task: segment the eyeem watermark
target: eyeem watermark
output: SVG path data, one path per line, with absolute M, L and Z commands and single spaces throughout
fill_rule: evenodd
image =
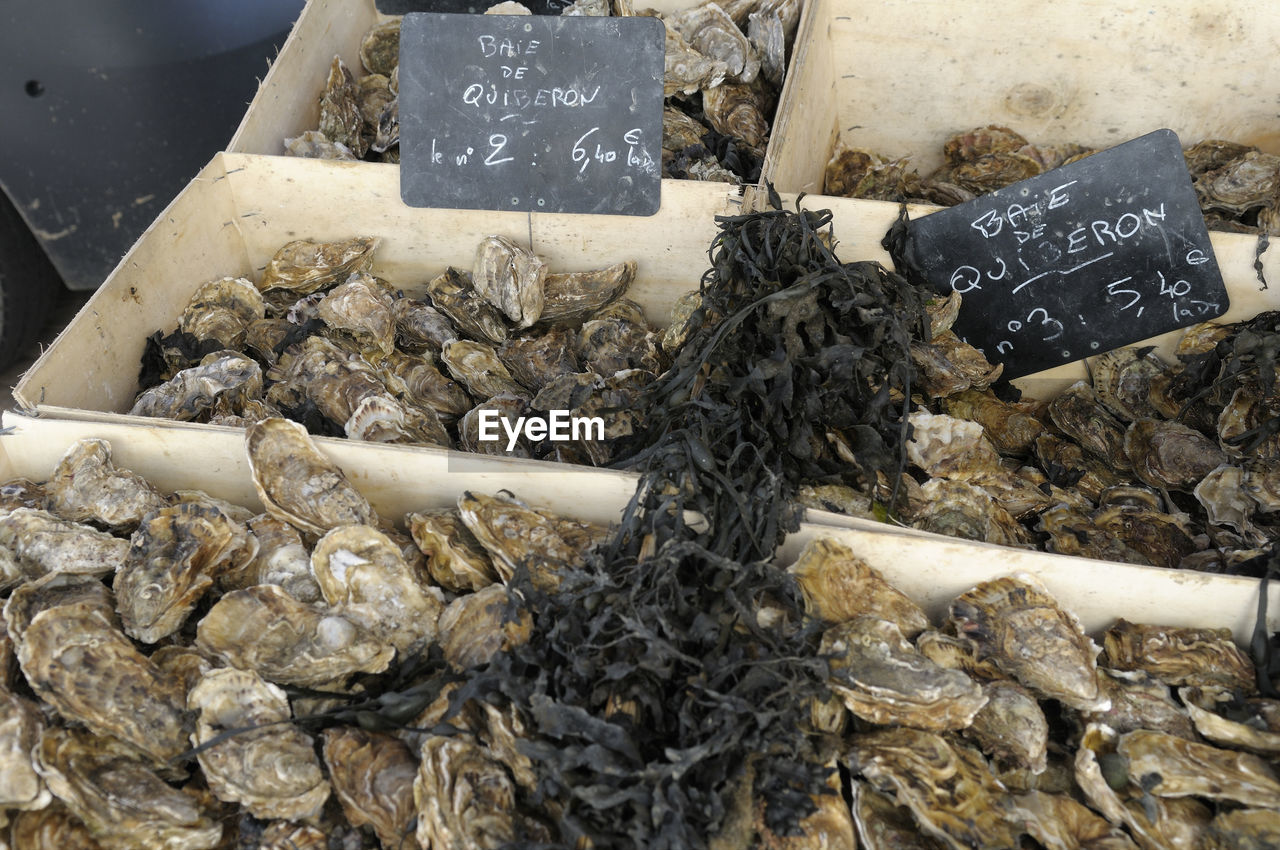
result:
M 532 443 L 548 439 L 553 442 L 575 440 L 604 440 L 605 425 L 602 417 L 572 416 L 568 410 L 549 410 L 546 416 L 522 416 L 517 418 L 513 425 L 510 419 L 501 415 L 498 410 L 480 410 L 478 425 L 478 440 L 487 442 L 500 440 L 499 422 L 507 437 L 506 451 L 513 451 L 521 434 Z

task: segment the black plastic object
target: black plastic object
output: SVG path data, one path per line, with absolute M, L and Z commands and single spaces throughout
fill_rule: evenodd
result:
M 1160 130 L 952 208 L 911 221 L 905 260 L 916 267 L 938 293 L 961 292 L 962 306 L 954 331 L 996 363 L 1003 363 L 1005 379 L 1022 376 L 1222 315 L 1229 303 L 1177 136 L 1171 130 Z
M 553 17 L 419 13 L 404 17 L 400 43 L 401 197 L 409 206 L 547 212 L 652 215 L 660 208 L 661 174 L 660 164 L 665 33 L 662 21 L 651 17 Z
M 401 15 L 424 12 L 481 14 L 501 0 L 376 0 L 375 6 L 382 15 Z M 518 0 L 535 15 L 560 15 L 564 9 L 571 4 L 572 0 Z
M 90 289 L 100 284 L 145 228 L 213 155 L 225 148 L 304 2 L 293 0 L 11 0 L 0 7 L 0 182 L 70 289 Z

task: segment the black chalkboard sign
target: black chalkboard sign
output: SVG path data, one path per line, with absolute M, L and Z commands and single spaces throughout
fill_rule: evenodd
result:
M 501 0 L 376 0 L 375 6 L 380 13 L 386 15 L 400 15 L 423 12 L 439 12 L 481 14 Z M 564 9 L 571 4 L 572 0 L 518 0 L 535 15 L 560 15 Z
M 1003 363 L 1006 379 L 1022 376 L 1222 315 L 1229 303 L 1177 136 L 1171 130 L 1160 130 L 952 208 L 911 221 L 905 260 L 919 269 L 938 293 L 961 292 L 962 306 L 954 331 L 996 363 Z
M 659 210 L 665 29 L 660 19 L 649 17 L 547 17 L 418 13 L 405 16 L 401 31 L 399 85 L 402 200 L 409 206 L 549 212 L 651 215 Z

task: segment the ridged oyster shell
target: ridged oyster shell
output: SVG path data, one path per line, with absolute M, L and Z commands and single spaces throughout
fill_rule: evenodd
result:
M 410 826 L 417 813 L 413 790 L 419 761 L 405 744 L 395 737 L 350 726 L 327 728 L 323 734 L 323 755 L 336 796 L 349 822 L 354 826 L 370 825 L 384 847 L 399 847 L 403 841 L 406 850 L 416 847 Z
M 357 91 L 353 75 L 339 56 L 335 55 L 331 64 L 328 79 L 319 100 L 319 130 L 329 139 L 350 149 L 356 158 L 362 158 L 367 150 L 367 142 L 362 133 L 362 122 L 357 97 Z
M 180 319 L 179 328 L 200 340 L 215 339 L 220 347 L 234 349 L 242 343 L 249 325 L 266 317 L 266 307 L 260 292 L 252 282 L 244 278 L 224 277 L 202 284 L 190 298 Z
M 797 560 L 788 570 L 795 578 L 804 596 L 806 609 L 809 614 L 829 623 L 842 623 L 864 614 L 869 614 L 894 623 L 906 637 L 912 638 L 929 627 L 928 618 L 919 606 L 887 582 L 875 569 L 859 558 L 847 546 L 828 538 L 818 538 L 807 544 Z
M 670 15 L 666 19 L 669 25 L 680 33 L 693 48 L 708 58 L 725 63 L 727 77 L 737 82 L 750 83 L 760 72 L 760 60 L 747 38 L 722 7 L 712 1 L 700 6 Z M 702 86 L 704 91 L 715 86 Z
M 1229 629 L 1208 629 L 1182 628 L 1137 624 L 1121 619 L 1105 633 L 1104 644 L 1108 666 L 1120 670 L 1143 670 L 1169 685 L 1218 686 L 1236 689 L 1247 694 L 1255 691 L 1255 671 L 1249 657 L 1235 645 Z
M 485 495 L 467 492 L 459 499 L 458 508 L 463 522 L 489 554 L 494 567 L 504 581 L 509 581 L 521 564 L 529 569 L 535 586 L 551 590 L 559 585 L 558 569 L 576 564 L 586 548 L 604 536 L 606 529 L 595 525 L 561 518 L 548 512 L 533 509 L 510 497 Z
M 521 395 L 526 391 L 511 375 L 499 358 L 493 346 L 467 340 L 457 340 L 444 344 L 441 357 L 452 376 L 463 383 L 471 395 L 479 399 L 488 399 L 503 393 Z
M 479 295 L 473 285 L 469 274 L 450 268 L 427 284 L 427 291 L 432 306 L 450 319 L 466 336 L 495 345 L 501 344 L 507 338 L 507 328 L 501 312 L 491 303 Z
M 294 240 L 279 248 L 269 262 L 258 284 L 259 290 L 286 289 L 298 296 L 307 295 L 322 289 L 327 289 L 346 279 L 354 272 L 368 272 L 379 240 L 368 237 L 358 237 L 353 239 L 331 242 L 316 242 L 309 240 Z
M 14 554 L 19 570 L 28 577 L 36 577 L 52 572 L 100 576 L 115 571 L 124 560 L 130 546 L 127 541 L 82 524 L 65 521 L 45 511 L 26 508 L 17 508 L 6 513 L 0 511 L 0 545 Z
M 52 796 L 37 772 L 32 760 L 32 753 L 41 738 L 45 725 L 37 705 L 28 700 L 0 689 L 0 809 L 42 809 L 50 803 Z
M 472 282 L 476 292 L 501 311 L 519 328 L 526 328 L 537 322 L 543 311 L 545 282 L 547 274 L 547 264 L 530 250 L 523 248 L 507 237 L 492 235 L 482 240 L 477 248 L 472 275 Z
M 205 414 L 218 403 L 236 405 L 248 399 L 260 396 L 263 388 L 263 374 L 258 362 L 235 352 L 220 350 L 206 355 L 198 365 L 179 371 L 171 380 L 140 393 L 130 410 L 129 415 L 192 421 Z
M 286 722 L 293 716 L 285 692 L 262 679 L 256 672 L 227 668 L 210 671 L 188 694 L 188 707 L 199 715 L 191 739 L 193 747 L 208 743 L 227 730 L 239 730 L 196 755 L 211 789 L 221 801 L 241 803 L 248 812 L 258 818 L 305 819 L 318 813 L 329 795 L 329 784 L 324 778 L 310 736 Z
M 418 815 L 416 835 L 422 847 L 471 847 L 480 850 L 494 850 L 514 840 L 517 834 L 514 818 L 515 794 L 513 783 L 502 765 L 489 757 L 482 747 L 463 739 L 436 736 L 429 739 L 422 745 L 421 760 L 414 784 L 414 794 Z
M 496 652 L 527 642 L 531 634 L 532 620 L 520 606 L 520 601 L 499 582 L 472 593 L 460 596 L 447 606 L 438 623 L 439 641 L 445 657 L 454 668 L 461 670 L 488 662 Z
M 561 273 L 548 273 L 545 280 L 543 296 L 544 300 L 540 322 L 572 322 L 594 313 L 625 293 L 634 279 L 637 267 L 635 261 L 625 261 L 606 267 L 583 272 Z
M 405 519 L 415 543 L 427 557 L 427 568 L 435 582 L 451 592 L 475 591 L 500 580 L 485 549 L 467 527 L 457 509 L 448 508 L 409 513 Z
M 280 585 L 294 598 L 303 602 L 317 602 L 321 597 L 320 590 L 311 572 L 309 552 L 304 545 L 299 531 L 288 523 L 264 513 L 249 520 L 248 526 L 258 545 L 258 551 L 253 560 L 239 568 L 234 568 L 220 575 L 217 583 L 224 590 L 242 589 L 262 584 Z
M 362 345 L 381 355 L 389 354 L 394 348 L 396 328 L 391 295 L 368 273 L 356 273 L 330 291 L 317 305 L 317 316 L 330 328 L 349 333 Z
M 1280 808 L 1280 781 L 1264 760 L 1251 754 L 1234 752 L 1149 730 L 1136 730 L 1120 736 L 1116 750 L 1127 759 L 1131 781 L 1141 782 L 1147 791 L 1161 797 L 1196 796 L 1211 799 L 1225 800 L 1249 806 Z

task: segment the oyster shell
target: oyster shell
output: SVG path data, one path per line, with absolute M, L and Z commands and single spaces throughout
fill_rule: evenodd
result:
M 908 516 L 914 527 L 949 536 L 1008 545 L 1019 545 L 1029 542 L 1028 535 L 1011 514 L 979 486 L 961 481 L 932 478 L 921 487 L 921 510 Z
M 1000 680 L 1008 680 L 1007 675 L 988 658 L 979 658 L 968 641 L 934 630 L 928 630 L 921 633 L 916 640 L 917 649 L 941 667 L 963 671 L 980 682 Z
M 376 529 L 364 524 L 334 528 L 318 541 L 311 555 L 312 570 L 327 602 L 349 619 L 363 626 L 373 635 L 403 652 L 422 649 L 435 639 L 437 621 L 445 606 L 439 589 L 426 586 L 405 561 L 397 545 Z
M 411 825 L 416 813 L 413 789 L 419 761 L 404 743 L 392 736 L 349 726 L 327 728 L 323 734 L 323 754 L 336 796 L 348 821 L 355 827 L 371 825 L 383 847 L 392 848 L 404 844 L 405 850 L 414 850 L 409 837 L 412 832 Z
M 92 602 L 78 602 L 47 609 L 35 615 L 24 631 L 17 648 L 17 656 L 23 672 L 33 691 L 66 719 L 81 723 L 97 734 L 114 737 L 159 763 L 179 755 L 186 747 L 187 723 L 181 683 L 165 677 Z
M 1280 700 L 1257 698 L 1242 699 L 1232 692 L 1217 688 L 1181 688 L 1179 694 L 1196 729 L 1205 739 L 1222 746 L 1245 750 L 1273 758 L 1280 753 Z M 1181 736 L 1193 740 L 1194 736 Z
M 274 585 L 262 585 L 228 593 L 215 604 L 198 624 L 196 646 L 241 669 L 256 671 L 269 681 L 311 687 L 323 687 L 356 672 L 376 673 L 386 669 L 394 655 L 394 649 L 375 639 L 366 629 L 339 613 L 327 611 L 295 600 L 282 588 Z
M 559 585 L 558 569 L 578 564 L 585 549 L 605 536 L 608 530 L 593 524 L 564 519 L 547 512 L 529 508 L 508 495 L 491 496 L 465 492 L 458 502 L 459 513 L 463 522 L 489 554 L 495 569 L 504 582 L 508 582 L 522 565 L 526 567 L 535 586 L 545 590 L 555 590 Z
M 1273 462 L 1280 457 L 1280 436 L 1264 429 L 1264 425 L 1276 415 L 1273 405 L 1263 398 L 1261 388 L 1251 381 L 1237 388 L 1217 418 L 1217 431 L 1220 444 L 1228 455 L 1233 458 L 1247 457 Z
M 530 250 L 523 248 L 507 237 L 492 235 L 483 239 L 477 248 L 472 275 L 472 283 L 476 293 L 500 310 L 519 328 L 527 328 L 536 322 L 543 312 L 545 280 L 547 275 L 547 264 Z
M 1110 701 L 1110 707 L 1102 711 L 1084 712 L 1083 716 L 1087 723 L 1103 724 L 1120 734 L 1138 729 L 1150 729 L 1190 740 L 1196 740 L 1196 733 L 1187 711 L 1173 699 L 1168 686 L 1144 671 L 1128 671 L 1100 668 L 1098 680 L 1102 694 Z
M 1011 815 L 1025 823 L 1027 831 L 1040 845 L 1051 850 L 1137 850 L 1136 846 L 1126 834 L 1069 796 L 1032 791 L 1012 797 Z
M 942 850 L 949 845 L 932 836 L 922 833 L 907 807 L 896 805 L 890 798 L 876 790 L 865 782 L 854 779 L 852 783 L 852 804 L 851 811 L 856 829 L 859 846 L 868 850 Z
M 1266 462 L 1254 461 L 1246 461 L 1243 466 L 1243 474 L 1240 486 L 1257 505 L 1265 512 L 1273 512 L 1280 511 L 1280 468 Z
M 309 240 L 295 240 L 287 243 L 277 250 L 267 265 L 258 286 L 260 291 L 284 289 L 298 296 L 308 295 L 319 290 L 327 289 L 348 278 L 352 273 L 369 271 L 378 240 L 370 237 L 357 237 L 348 240 L 329 242 L 316 242 Z
M 1182 150 L 1188 169 L 1194 179 L 1205 173 L 1219 168 L 1257 149 L 1253 147 L 1225 140 L 1206 139 Z
M 1132 464 L 1135 475 L 1146 484 L 1155 488 L 1191 491 L 1207 474 L 1227 461 L 1226 454 L 1211 440 L 1199 432 L 1178 422 L 1150 419 L 1138 419 L 1131 424 L 1124 435 L 1124 449 Z
M 1179 628 L 1137 624 L 1121 619 L 1105 633 L 1104 644 L 1108 666 L 1119 670 L 1143 670 L 1169 685 L 1218 686 L 1235 689 L 1247 694 L 1255 692 L 1255 674 L 1252 662 L 1235 644 L 1228 629 Z
M 55 802 L 37 811 L 22 811 L 14 818 L 11 831 L 4 831 L 0 826 L 0 836 L 7 835 L 14 850 L 53 848 L 60 850 L 102 850 L 102 845 L 95 840 L 84 823 L 59 802 Z
M 1220 812 L 1210 824 L 1203 838 L 1199 850 L 1266 850 L 1280 846 L 1280 814 L 1273 810 L 1242 809 Z
M 975 194 L 986 194 L 1014 183 L 1039 175 L 1043 170 L 1043 164 L 1036 158 L 1018 151 L 1002 151 L 983 155 L 958 164 L 947 170 L 944 175 L 934 175 L 935 179 L 945 176 L 946 181 Z
M 514 379 L 531 393 L 536 394 L 551 381 L 562 375 L 581 371 L 573 350 L 576 336 L 565 328 L 556 328 L 543 334 L 522 336 L 510 338 L 497 352 L 498 357 Z
M 982 426 L 977 423 L 940 414 L 935 415 L 921 409 L 909 415 L 912 437 L 905 445 L 908 460 L 933 477 L 975 481 L 1000 472 L 1000 457 L 994 446 L 986 437 Z
M 45 610 L 75 603 L 86 603 L 92 608 L 100 612 L 107 621 L 118 628 L 114 596 L 108 587 L 94 577 L 63 573 L 50 573 L 40 578 L 27 582 L 14 590 L 4 604 L 4 615 L 6 626 L 6 636 L 16 644 L 20 643 L 24 633 L 36 615 Z
M 1109 464 L 1112 469 L 1127 472 L 1132 468 L 1124 449 L 1124 427 L 1099 401 L 1088 383 L 1080 380 L 1064 391 L 1048 404 L 1048 414 L 1054 424 L 1086 450 Z
M 252 561 L 238 569 L 233 568 L 219 576 L 218 585 L 225 590 L 235 590 L 263 584 L 281 585 L 293 598 L 306 603 L 317 602 L 321 597 L 320 590 L 311 571 L 309 554 L 303 543 L 301 535 L 292 525 L 267 514 L 261 514 L 248 521 L 249 528 L 258 543 L 258 553 Z
M 856 738 L 851 748 L 852 760 L 851 768 L 862 773 L 873 786 L 894 792 L 898 803 L 909 808 L 923 832 L 940 839 L 950 847 L 1017 848 L 1019 831 L 1011 820 L 1005 788 L 993 777 L 981 756 L 967 747 L 950 744 L 938 734 L 907 728 L 890 728 L 872 731 Z
M 430 409 L 442 421 L 452 422 L 472 407 L 472 399 L 459 384 L 442 374 L 429 357 L 406 354 L 396 351 L 380 362 L 379 374 L 388 388 L 402 400 L 415 407 Z
M 1179 513 L 1170 514 L 1130 505 L 1107 505 L 1094 512 L 1091 516 L 1094 528 L 1112 536 L 1141 558 L 1138 562 L 1166 568 L 1176 568 L 1183 558 L 1196 550 L 1196 544 L 1192 539 L 1189 518 Z
M 1280 190 L 1280 156 L 1251 150 L 1219 167 L 1203 173 L 1195 179 L 1194 186 L 1202 207 L 1207 210 L 1216 210 L 1235 215 L 1240 215 L 1252 209 L 1273 203 Z
M 938 732 L 968 727 L 987 700 L 981 688 L 962 672 L 940 667 L 912 647 L 894 623 L 871 616 L 860 616 L 826 630 L 820 652 L 832 656 L 830 685 L 852 713 L 870 722 L 885 725 L 897 724 Z
M 728 75 L 728 65 L 724 61 L 707 57 L 690 45 L 669 21 L 663 20 L 666 27 L 664 66 L 664 98 L 679 93 L 689 95 L 720 85 Z
M 522 394 L 503 392 L 472 408 L 458 421 L 459 444 L 465 451 L 509 457 L 532 457 L 530 442 L 519 430 L 519 421 L 529 410 L 529 400 Z M 511 428 L 515 428 L 517 434 L 514 444 L 511 440 Z M 485 414 L 497 415 L 495 420 L 487 416 L 480 418 Z
M 468 274 L 451 268 L 428 283 L 427 290 L 432 306 L 450 319 L 464 334 L 475 339 L 495 345 L 503 343 L 507 336 L 507 329 L 500 311 L 477 293 Z
M 328 79 L 319 99 L 319 130 L 330 140 L 345 145 L 359 159 L 367 152 L 367 140 L 362 133 L 362 125 L 355 82 L 353 76 L 339 55 L 335 55 L 330 67 Z
M 460 336 L 449 317 L 424 301 L 410 298 L 398 298 L 393 301 L 392 310 L 396 325 L 396 343 L 404 352 L 419 353 L 429 350 L 439 351 L 445 343 Z
M 53 793 L 82 821 L 105 850 L 209 850 L 219 845 L 222 827 L 194 796 L 172 787 L 141 762 L 108 741 L 81 730 L 56 728 L 47 730 L 35 752 L 39 771 Z
M 1153 380 L 1167 371 L 1169 367 L 1148 348 L 1128 348 L 1117 349 L 1086 359 L 1093 389 L 1099 402 L 1120 419 L 1126 421 L 1157 418 L 1158 412 L 1151 399 L 1151 385 Z
M 798 0 L 777 0 L 777 2 L 761 2 L 758 9 L 749 13 L 747 28 L 748 39 L 760 59 L 762 77 L 780 88 L 783 83 L 787 63 L 786 46 L 794 38 L 799 19 L 801 4 Z
M 172 379 L 139 394 L 130 410 L 129 415 L 172 419 L 180 421 L 194 421 L 220 402 L 234 406 L 248 399 L 260 396 L 263 388 L 263 376 L 261 368 L 255 361 L 235 352 L 221 350 L 206 355 L 198 365 L 179 371 Z
M 124 560 L 129 548 L 129 542 L 83 524 L 65 521 L 45 511 L 26 508 L 19 508 L 6 512 L 0 512 L 0 545 L 12 553 L 21 572 L 30 578 L 53 572 L 100 576 L 115 571 Z
M 879 572 L 855 555 L 851 549 L 832 539 L 820 538 L 808 543 L 788 572 L 795 578 L 804 596 L 806 612 L 826 622 L 836 624 L 849 621 L 861 615 L 868 614 L 893 622 L 907 638 L 913 638 L 930 626 L 927 616 L 918 605 L 887 582 Z
M 389 76 L 398 65 L 401 22 L 401 18 L 397 17 L 378 24 L 371 28 L 362 38 L 359 50 L 361 62 L 369 74 L 379 74 Z
M 216 340 L 221 348 L 236 349 L 243 342 L 246 329 L 250 324 L 265 317 L 267 308 L 256 286 L 248 278 L 224 277 L 204 283 L 193 294 L 185 307 L 179 323 L 180 329 L 200 340 Z
M 1231 752 L 1151 730 L 1136 730 L 1120 736 L 1117 746 L 1118 753 L 1127 759 L 1130 778 L 1151 793 L 1161 797 L 1196 796 L 1239 803 L 1248 806 L 1280 808 L 1280 782 L 1265 761 L 1251 754 Z
M 472 396 L 482 399 L 488 399 L 503 393 L 523 395 L 525 390 L 512 376 L 492 346 L 468 340 L 455 340 L 445 344 L 442 350 L 442 359 L 451 375 L 463 383 Z
M 1035 439 L 1033 446 L 1035 456 L 1052 481 L 1073 485 L 1077 491 L 1091 501 L 1098 502 L 1103 491 L 1124 481 L 1120 474 L 1100 459 L 1086 452 L 1076 443 L 1053 434 L 1045 433 Z
M 0 690 L 0 809 L 42 809 L 50 803 L 52 796 L 37 772 L 32 760 L 33 750 L 39 742 L 45 726 L 37 705 L 19 696 Z
M 943 144 L 943 157 L 949 167 L 976 160 L 987 155 L 1017 151 L 1027 145 L 1028 141 L 1022 135 L 1007 127 L 999 125 L 987 125 L 958 133 L 948 138 Z
M 711 59 L 725 63 L 727 78 L 740 83 L 749 83 L 756 78 L 760 70 L 760 60 L 747 38 L 726 12 L 715 2 L 708 2 L 696 7 L 668 15 L 666 21 L 670 27 L 679 32 L 696 51 Z M 719 85 L 701 86 L 705 94 Z
M 236 731 L 196 755 L 211 789 L 220 801 L 240 803 L 251 815 L 260 818 L 302 819 L 318 814 L 329 794 L 329 784 L 323 777 L 310 735 L 285 722 L 292 716 L 285 692 L 250 671 L 227 668 L 210 671 L 188 694 L 188 707 L 199 715 L 191 739 L 193 746 L 207 745 L 225 732 Z
M 285 152 L 289 155 L 306 158 L 326 159 L 342 161 L 358 161 L 358 159 L 348 146 L 331 140 L 319 130 L 307 130 L 297 136 L 284 138 Z
M 478 590 L 500 580 L 485 550 L 466 526 L 457 509 L 437 509 L 407 514 L 405 520 L 416 544 L 427 557 L 427 568 L 434 580 L 448 591 L 465 592 Z
M 357 405 L 344 425 L 344 431 L 349 439 L 366 441 L 452 447 L 452 442 L 434 410 L 413 407 L 402 403 L 389 395 L 382 394 L 366 397 Z
M 45 510 L 50 509 L 49 497 L 43 485 L 31 481 L 25 478 L 14 478 L 0 484 L 0 513 L 21 507 Z
M 1011 681 L 1000 680 L 984 683 L 980 689 L 986 702 L 974 716 L 972 723 L 965 733 L 975 741 L 984 753 L 997 762 L 1012 768 L 1027 770 L 1033 775 L 1043 774 L 1046 769 L 1049 729 L 1047 720 L 1036 700 L 1028 690 Z
M 1035 441 L 1045 430 L 1045 425 L 1036 414 L 1036 406 L 1025 403 L 1011 403 L 1000 400 L 989 390 L 967 389 L 958 394 L 942 399 L 943 408 L 950 416 L 975 422 L 982 426 L 985 435 L 1002 455 L 1024 456 L 1029 454 Z
M 727 83 L 703 91 L 703 107 L 707 121 L 717 132 L 741 140 L 752 149 L 762 150 L 767 142 L 769 131 L 767 92 L 760 85 Z
M 180 629 L 192 609 L 221 572 L 244 565 L 256 555 L 256 544 L 245 527 L 214 507 L 188 503 L 164 508 L 149 515 L 133 536 L 128 554 L 116 574 L 113 586 L 125 632 L 142 643 L 155 643 Z
M 377 524 L 374 512 L 362 495 L 352 487 L 341 470 L 324 456 L 315 446 L 303 426 L 285 419 L 268 419 L 250 426 L 246 431 L 246 447 L 256 492 L 270 515 L 317 536 L 340 525 Z
M 657 374 L 662 372 L 663 360 L 658 336 L 649 330 L 642 317 L 629 309 L 635 305 L 625 299 L 618 299 L 583 325 L 579 332 L 575 350 L 580 362 L 603 377 L 608 377 L 619 371 L 630 369 L 641 369 Z M 615 310 L 624 312 L 620 315 Z
M 1003 364 L 992 365 L 981 352 L 948 330 L 933 337 L 929 343 L 911 342 L 911 354 L 913 361 L 921 371 L 923 389 L 930 397 L 939 398 L 953 395 L 970 388 L 984 390 L 997 380 L 1003 371 Z
M 1096 660 L 1099 649 L 1085 633 L 1078 619 L 1060 607 L 1039 582 L 1029 575 L 1020 574 L 981 583 L 952 601 L 950 608 L 950 621 L 961 638 L 971 643 L 979 657 L 991 659 L 1004 672 L 1041 695 L 1056 699 L 1081 710 L 1103 709 L 1107 706 L 1099 691 Z
M 413 789 L 418 818 L 416 832 L 417 840 L 422 847 L 472 847 L 481 850 L 494 850 L 515 840 L 517 833 L 513 815 L 515 807 L 515 791 L 511 780 L 502 765 L 488 756 L 482 747 L 463 739 L 435 736 L 424 742 L 421 751 L 421 759 Z
M 498 652 L 528 642 L 532 628 L 532 619 L 521 607 L 519 598 L 514 596 L 501 584 L 493 584 L 473 593 L 460 596 L 447 606 L 438 623 L 439 642 L 446 658 L 453 667 L 460 670 L 486 663 Z
M 544 322 L 567 323 L 583 318 L 600 309 L 625 293 L 634 279 L 637 267 L 635 261 L 624 261 L 603 268 L 581 272 L 565 273 L 548 273 L 545 280 L 544 293 L 544 302 L 540 320 Z
M 388 355 L 395 347 L 395 321 L 392 309 L 392 297 L 368 273 L 353 273 L 345 282 L 332 289 L 317 305 L 317 316 L 331 328 L 350 333 L 363 346 L 377 354 Z

